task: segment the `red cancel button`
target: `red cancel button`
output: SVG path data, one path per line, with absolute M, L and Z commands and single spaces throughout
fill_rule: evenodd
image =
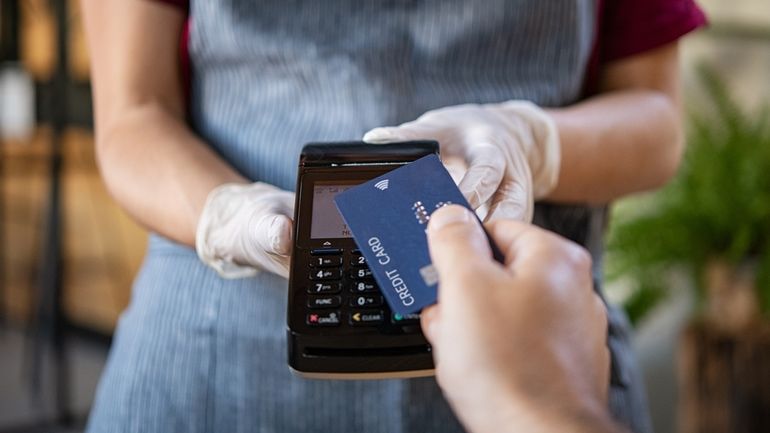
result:
M 341 323 L 340 320 L 340 315 L 339 311 L 331 311 L 333 312 L 319 313 L 311 313 L 306 316 L 306 324 L 313 326 L 337 326 Z

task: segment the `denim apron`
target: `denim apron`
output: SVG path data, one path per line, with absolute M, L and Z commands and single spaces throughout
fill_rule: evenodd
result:
M 304 142 L 357 139 L 370 128 L 412 120 L 428 110 L 451 105 L 526 99 L 543 106 L 567 106 L 580 100 L 596 29 L 596 0 L 247 0 L 191 1 L 190 53 L 192 68 L 191 125 L 206 142 L 247 178 L 294 190 L 298 155 Z M 199 262 L 193 250 L 152 234 L 145 262 L 134 284 L 131 304 L 122 316 L 89 423 L 89 432 L 318 432 L 447 433 L 463 431 L 433 379 L 362 381 L 327 381 L 303 379 L 290 374 L 286 359 L 286 280 L 267 274 L 240 280 L 225 280 Z M 609 338 L 613 359 L 613 382 L 609 403 L 616 418 L 637 432 L 650 432 L 646 404 L 630 346 L 628 325 L 620 311 L 611 308 Z M 587 246 L 593 252 L 599 278 L 605 209 L 538 204 L 535 222 Z

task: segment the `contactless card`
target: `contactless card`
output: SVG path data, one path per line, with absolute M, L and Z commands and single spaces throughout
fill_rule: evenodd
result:
M 334 200 L 392 310 L 401 315 L 412 314 L 436 302 L 438 277 L 431 263 L 425 231 L 432 212 L 446 204 L 456 204 L 471 208 L 436 155 L 429 155 L 337 195 Z M 494 256 L 499 257 L 499 253 L 493 245 Z

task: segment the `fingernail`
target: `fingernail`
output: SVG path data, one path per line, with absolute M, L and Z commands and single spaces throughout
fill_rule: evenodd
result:
M 431 215 L 428 229 L 431 231 L 437 231 L 448 225 L 459 223 L 467 223 L 473 220 L 473 215 L 469 210 L 462 206 L 456 205 L 449 205 L 451 206 L 446 206 L 436 211 Z
M 435 340 L 439 329 L 439 327 L 435 320 L 431 322 L 430 322 L 425 330 L 427 334 L 427 336 L 431 341 Z

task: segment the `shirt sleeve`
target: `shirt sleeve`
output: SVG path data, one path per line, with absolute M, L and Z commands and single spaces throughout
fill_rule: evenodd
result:
M 665 45 L 706 24 L 706 16 L 693 0 L 604 0 L 601 22 L 600 38 L 601 62 L 605 63 L 631 56 Z
M 189 6 L 189 0 L 154 0 L 154 1 L 167 4 L 178 7 L 181 9 L 187 10 Z
M 182 82 L 184 92 L 185 102 L 189 102 L 190 95 L 191 71 L 191 63 L 189 55 L 190 22 L 188 18 L 183 27 L 179 42 L 179 63 Z M 189 14 L 189 0 L 150 0 L 158 3 L 167 4 L 171 6 L 177 7 L 185 13 Z

